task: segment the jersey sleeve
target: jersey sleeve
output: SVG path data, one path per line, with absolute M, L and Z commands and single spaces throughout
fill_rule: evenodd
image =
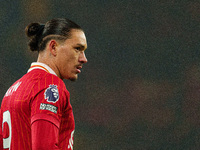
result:
M 59 131 L 57 127 L 52 123 L 48 121 L 44 120 L 36 120 L 38 121 L 34 121 L 34 122 L 31 126 L 32 144 L 32 150 L 57 150 L 59 149 L 58 144 L 58 139 L 57 135 L 59 134 Z
M 40 120 L 44 120 L 48 121 L 52 123 L 59 128 L 62 115 L 69 102 L 69 93 L 66 89 L 64 82 L 59 78 L 56 76 L 49 74 L 48 75 L 39 80 L 35 85 L 32 92 L 33 93 L 32 100 L 30 104 L 31 110 L 31 124 L 32 124 L 36 121 Z

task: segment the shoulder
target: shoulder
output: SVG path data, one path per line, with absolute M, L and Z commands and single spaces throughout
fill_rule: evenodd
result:
M 48 74 L 50 73 L 47 74 L 42 78 L 40 82 L 41 82 L 39 86 L 41 85 L 41 90 L 44 90 L 44 94 L 46 98 L 50 96 L 51 95 L 55 95 L 55 98 L 57 94 L 59 98 L 59 99 L 63 99 L 65 102 L 67 97 L 68 99 L 69 95 L 69 91 L 66 88 L 65 83 L 58 77 L 52 74 Z
M 46 73 L 48 74 L 43 75 L 34 86 L 34 87 L 32 90 L 33 95 L 32 96 L 32 100 L 31 102 L 33 107 L 38 107 L 43 109 L 43 107 L 54 107 L 58 109 L 59 110 L 65 108 L 66 105 L 69 100 L 70 95 L 63 81 L 58 77 L 52 74 Z M 41 104 L 38 106 L 36 105 Z
M 62 94 L 65 98 L 65 96 L 69 96 L 69 94 L 68 90 L 67 90 L 64 82 L 60 78 L 55 75 L 45 72 L 47 71 L 39 70 L 35 70 L 30 72 L 29 76 L 34 83 L 33 90 L 34 95 L 35 95 L 40 92 L 42 92 L 42 91 L 46 93 L 46 92 L 53 91 L 58 91 L 59 95 L 62 96 Z
M 49 87 L 49 85 L 53 85 L 51 86 L 55 85 L 54 88 L 56 86 L 60 89 L 64 91 L 67 91 L 68 92 L 66 88 L 65 83 L 64 84 L 63 80 L 56 76 L 52 74 L 48 74 L 50 73 L 46 74 L 46 77 L 45 75 L 43 79 L 42 79 L 44 83 L 45 81 L 45 85 Z
M 38 83 L 41 87 L 42 85 L 44 86 L 48 86 L 48 84 L 54 84 L 58 85 L 63 86 L 66 88 L 64 83 L 63 80 L 62 80 L 58 77 L 56 75 L 52 74 L 40 69 L 36 69 L 31 71 L 25 75 L 26 77 L 25 81 L 26 80 L 28 80 L 26 79 L 30 80 L 36 84 L 37 87 Z

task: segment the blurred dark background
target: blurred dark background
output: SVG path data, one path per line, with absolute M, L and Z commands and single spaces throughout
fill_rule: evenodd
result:
M 27 41 L 24 30 L 27 25 L 32 22 L 37 22 L 44 23 L 53 18 L 68 18 L 79 24 L 85 31 L 88 42 L 88 48 L 85 52 L 89 62 L 84 67 L 77 82 L 65 81 L 67 88 L 70 92 L 71 96 L 71 103 L 73 107 L 76 123 L 76 127 L 74 145 L 75 150 L 200 150 L 200 0 L 194 0 L 103 0 L 75 0 L 71 1 L 65 0 L 32 0 L 8 1 L 0 0 L 0 83 L 0 99 L 2 99 L 6 91 L 12 83 L 26 73 L 31 63 L 37 59 L 37 53 L 28 52 Z

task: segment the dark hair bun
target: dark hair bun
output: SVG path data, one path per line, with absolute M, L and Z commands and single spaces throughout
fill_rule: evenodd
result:
M 35 35 L 39 33 L 40 30 L 41 32 L 41 27 L 42 29 L 43 25 L 41 25 L 38 23 L 32 23 L 28 25 L 25 30 L 26 31 L 26 35 L 29 37 L 35 36 Z
M 42 25 L 38 23 L 32 23 L 28 25 L 25 29 L 26 35 L 30 38 L 29 42 L 28 46 L 29 45 L 31 51 L 38 51 L 39 49 L 39 42 L 42 35 L 43 29 L 44 31 L 44 25 Z

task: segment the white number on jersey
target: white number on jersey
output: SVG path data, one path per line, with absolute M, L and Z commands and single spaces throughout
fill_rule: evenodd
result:
M 11 125 L 11 116 L 9 111 L 5 111 L 3 114 L 3 121 L 2 126 L 3 126 L 4 123 L 7 123 L 9 128 L 9 136 L 7 138 L 3 138 L 3 148 L 5 149 L 9 149 L 10 150 L 11 140 L 11 135 L 12 131 L 11 128 L 12 130 Z M 4 131 L 3 127 L 2 127 L 3 131 L 2 132 Z

